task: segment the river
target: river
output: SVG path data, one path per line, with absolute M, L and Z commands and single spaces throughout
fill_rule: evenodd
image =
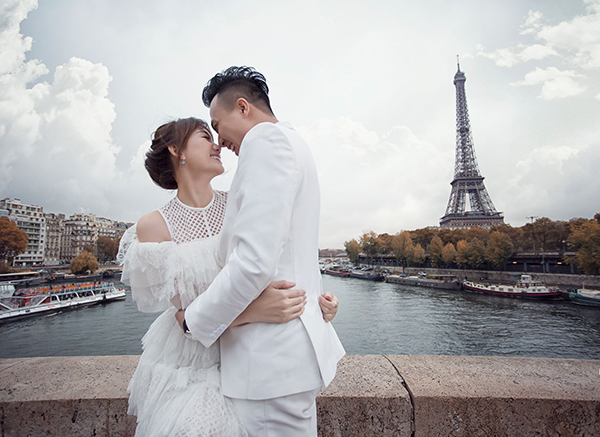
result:
M 323 276 L 324 289 L 335 293 L 341 301 L 339 312 L 333 323 L 348 354 L 407 354 L 512 356 L 593 359 L 600 359 L 600 309 L 575 305 L 565 301 L 532 301 L 384 283 L 375 283 L 357 279 Z M 55 314 L 0 324 L 0 358 L 95 355 L 141 354 L 141 338 L 157 315 L 138 312 L 129 292 L 126 300 L 87 307 Z

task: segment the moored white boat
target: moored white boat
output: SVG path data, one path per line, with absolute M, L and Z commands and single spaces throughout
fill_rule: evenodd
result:
M 581 305 L 589 306 L 593 306 L 600 307 L 600 290 L 592 290 L 583 288 L 568 292 L 569 298 L 573 303 Z
M 110 301 L 123 299 L 127 296 L 123 289 L 117 289 L 110 281 L 102 282 L 76 283 L 53 285 L 48 285 L 37 287 L 17 289 L 10 283 L 0 284 L 0 322 L 47 313 Z
M 531 275 L 522 275 L 520 280 L 515 285 L 493 284 L 486 284 L 463 280 L 463 288 L 467 291 L 486 294 L 509 297 L 518 298 L 545 299 L 559 299 L 563 298 L 562 292 L 556 288 L 548 287 L 541 283 L 533 281 Z

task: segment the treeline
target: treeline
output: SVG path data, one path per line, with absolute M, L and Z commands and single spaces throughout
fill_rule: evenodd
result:
M 474 227 L 467 229 L 451 229 L 424 228 L 411 231 L 405 231 L 392 235 L 386 233 L 378 234 L 372 231 L 366 232 L 357 239 L 352 239 L 343 243 L 351 261 L 356 262 L 360 253 L 364 253 L 367 257 L 371 258 L 378 254 L 395 256 L 399 263 L 404 266 L 420 266 L 427 262 L 433 266 L 450 268 L 459 267 L 478 269 L 484 267 L 498 269 L 504 269 L 507 262 L 514 253 L 531 252 L 535 253 L 552 251 L 561 253 L 566 263 L 573 264 L 590 276 L 600 274 L 600 212 L 591 219 L 578 218 L 567 221 L 556 221 L 543 217 L 517 228 L 507 225 L 497 226 L 490 229 Z M 567 252 L 576 254 L 570 257 Z

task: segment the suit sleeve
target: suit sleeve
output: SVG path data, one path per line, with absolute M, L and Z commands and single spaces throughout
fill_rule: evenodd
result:
M 206 347 L 211 346 L 235 319 L 268 285 L 275 277 L 278 263 L 289 234 L 293 205 L 298 183 L 298 175 L 295 156 L 291 143 L 280 128 L 271 123 L 262 123 L 249 131 L 243 145 L 236 175 L 239 190 L 235 200 L 238 205 L 238 213 L 233 222 L 231 250 L 225 265 L 208 289 L 186 308 L 186 321 L 192 335 Z

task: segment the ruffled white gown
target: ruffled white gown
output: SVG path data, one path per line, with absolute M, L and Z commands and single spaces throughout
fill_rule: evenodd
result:
M 227 198 L 226 192 L 215 191 L 212 201 L 205 208 L 193 208 L 185 205 L 176 197 L 159 210 L 166 222 L 173 241 L 158 243 L 139 243 L 135 226 L 127 230 L 121 241 L 118 259 L 123 265 L 122 281 L 131 287 L 133 298 L 142 312 L 164 311 L 152 324 L 142 339 L 143 354 L 127 389 L 130 394 L 128 413 L 137 416 L 136 436 L 171 436 L 182 437 L 205 436 L 243 436 L 247 435 L 230 401 L 220 393 L 220 358 L 218 341 L 207 349 L 199 342 L 185 335 L 175 319 L 176 305 L 185 308 L 208 287 L 220 270 L 216 254 Z

